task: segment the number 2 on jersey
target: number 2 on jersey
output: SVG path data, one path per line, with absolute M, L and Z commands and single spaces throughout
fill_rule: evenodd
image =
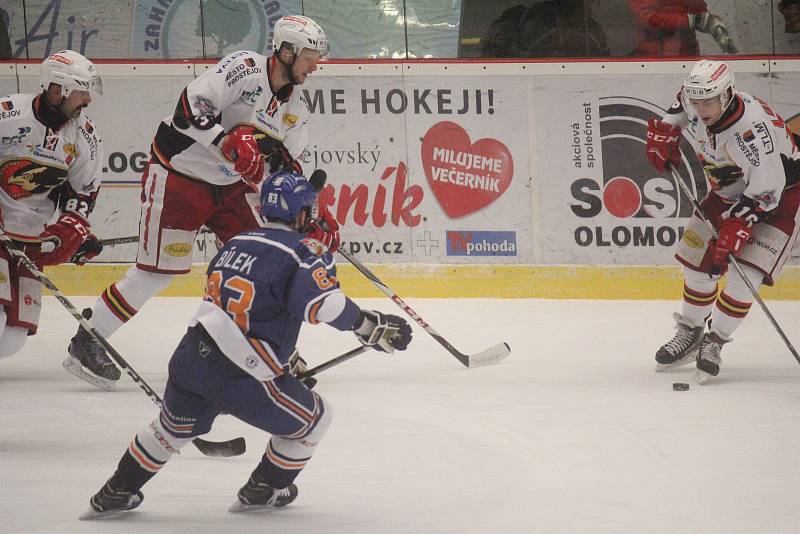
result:
M 255 294 L 255 288 L 252 282 L 239 276 L 234 276 L 227 280 L 222 285 L 222 273 L 219 271 L 214 271 L 208 276 L 206 288 L 206 297 L 229 314 L 243 332 L 249 331 L 249 314 Z M 226 306 L 223 306 L 221 292 L 224 284 L 225 289 L 238 293 L 238 297 L 230 297 L 227 299 Z

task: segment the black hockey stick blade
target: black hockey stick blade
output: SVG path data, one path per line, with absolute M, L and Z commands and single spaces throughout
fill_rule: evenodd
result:
M 229 457 L 240 456 L 246 452 L 246 443 L 244 437 L 239 437 L 228 441 L 220 442 L 215 442 L 204 440 L 200 438 L 196 438 L 192 440 L 193 445 L 203 454 L 210 457 Z

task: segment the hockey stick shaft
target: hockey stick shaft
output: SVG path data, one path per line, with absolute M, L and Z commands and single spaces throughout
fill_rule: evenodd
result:
M 800 363 L 800 356 L 786 335 L 750 280 L 743 271 L 740 264 L 732 253 L 728 252 L 727 258 L 740 277 L 746 284 L 754 299 L 759 305 L 795 359 Z M 683 192 L 692 203 L 696 211 L 708 226 L 712 232 L 714 239 L 718 237 L 718 231 L 704 212 L 699 202 L 688 186 L 681 177 L 676 168 L 670 164 L 669 168 L 672 175 Z
M 160 409 L 163 403 L 162 399 L 128 363 L 122 356 L 83 316 L 72 303 L 37 267 L 24 252 L 18 249 L 12 239 L 0 227 L 0 240 L 8 252 L 25 266 L 57 299 L 79 323 L 81 327 L 91 335 L 111 356 L 115 361 Z M 198 447 L 201 451 L 209 445 L 215 445 L 211 443 L 196 437 L 194 441 L 203 442 Z M 227 446 L 228 442 L 218 444 Z
M 134 236 L 130 236 L 104 239 L 98 240 L 102 246 L 114 246 L 139 242 L 139 236 L 138 235 Z M 199 234 L 205 234 L 212 233 L 211 231 L 204 227 L 199 231 Z
M 358 259 L 339 248 L 339 253 L 399 307 L 465 367 L 474 367 L 494 363 L 506 357 L 510 352 L 508 345 L 503 343 L 491 348 L 474 358 L 461 352 L 451 344 L 390 288 L 385 284 L 362 263 Z
M 315 367 L 297 375 L 297 378 L 302 380 L 313 376 L 332 367 L 336 366 L 366 351 L 368 347 L 362 345 L 351 350 L 337 357 L 331 359 Z

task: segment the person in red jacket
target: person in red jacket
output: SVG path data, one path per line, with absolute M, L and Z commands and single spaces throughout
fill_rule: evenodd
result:
M 710 13 L 704 0 L 628 0 L 637 25 L 637 44 L 633 55 L 654 56 L 696 56 L 701 54 L 695 32 L 709 33 L 720 46 L 723 52 L 734 54 L 738 52 L 728 33 L 727 27 L 717 15 Z

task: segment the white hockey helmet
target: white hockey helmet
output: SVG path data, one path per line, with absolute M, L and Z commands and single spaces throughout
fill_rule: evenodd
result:
M 324 31 L 318 24 L 308 17 L 296 15 L 286 15 L 275 23 L 273 31 L 273 53 L 277 54 L 284 43 L 292 45 L 295 56 L 304 48 L 318 51 L 323 59 L 329 54 L 329 43 Z
M 42 63 L 40 71 L 41 85 L 46 91 L 51 83 L 57 84 L 62 87 L 62 95 L 67 96 L 71 90 L 88 91 L 95 94 L 103 94 L 102 82 L 93 63 L 82 55 L 71 50 L 62 50 L 51 55 Z
M 734 87 L 734 75 L 729 65 L 723 62 L 711 60 L 700 60 L 692 69 L 683 85 L 683 93 L 685 98 L 690 99 L 702 100 L 719 97 L 724 111 L 733 99 Z

